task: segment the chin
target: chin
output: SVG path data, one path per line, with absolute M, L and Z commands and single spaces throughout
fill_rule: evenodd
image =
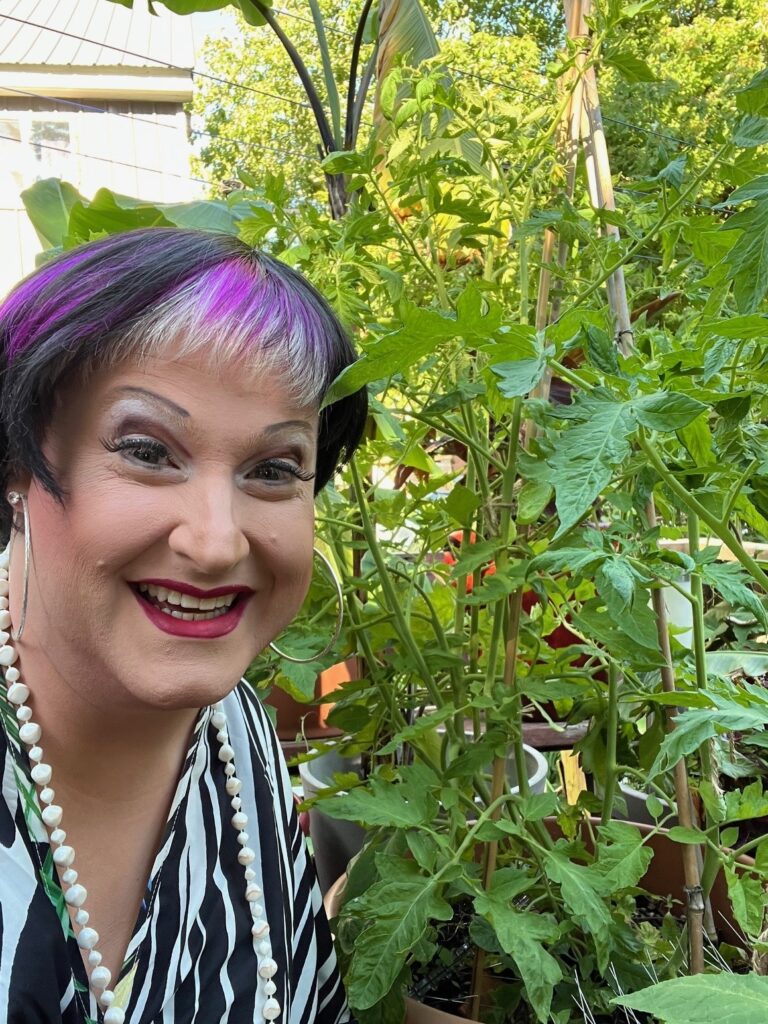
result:
M 159 683 L 160 672 L 151 685 L 139 692 L 134 683 L 130 689 L 134 696 L 140 699 L 142 703 L 158 710 L 175 711 L 198 709 L 223 699 L 234 687 L 239 680 L 242 673 L 235 671 L 234 674 L 196 678 L 194 672 L 170 679 L 167 674 L 163 682 Z

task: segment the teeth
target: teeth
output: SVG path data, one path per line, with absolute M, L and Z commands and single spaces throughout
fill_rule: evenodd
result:
M 232 593 L 214 597 L 200 598 L 170 589 L 146 583 L 139 583 L 138 589 L 159 604 L 165 603 L 181 609 L 198 610 L 202 612 L 210 612 L 216 610 L 228 609 L 236 600 L 237 594 Z M 191 615 L 174 611 L 166 611 L 175 617 L 192 618 L 196 619 L 209 617 L 210 616 Z

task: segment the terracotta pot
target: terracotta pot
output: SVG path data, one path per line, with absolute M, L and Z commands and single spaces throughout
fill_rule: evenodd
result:
M 276 709 L 277 717 L 276 727 L 278 736 L 284 748 L 288 747 L 290 753 L 295 753 L 304 746 L 296 747 L 297 737 L 312 739 L 325 738 L 341 735 L 341 730 L 335 729 L 327 725 L 327 717 L 334 703 L 301 703 L 279 688 L 275 686 L 264 703 Z M 345 682 L 359 677 L 358 659 L 353 657 L 330 667 L 317 675 L 314 698 L 315 702 L 331 694 Z
M 670 841 L 662 831 L 651 837 L 647 843 L 655 852 L 648 871 L 639 885 L 656 895 L 663 896 L 669 895 L 680 903 L 673 908 L 673 913 L 684 914 L 684 878 L 679 844 Z M 407 997 L 406 1002 L 407 1011 L 404 1024 L 466 1024 L 466 1018 L 428 1007 Z M 723 928 L 732 935 L 741 933 L 734 921 L 722 872 L 718 876 L 710 896 L 715 922 L 723 922 Z M 328 918 L 333 919 L 339 912 L 346 876 L 342 875 L 328 890 L 323 901 Z M 546 819 L 547 828 L 556 839 L 561 835 L 556 819 Z M 654 829 L 650 826 L 632 822 L 646 838 Z M 746 865 L 754 863 L 751 858 L 742 857 L 740 862 Z M 588 842 L 589 835 L 585 828 L 584 840 Z M 599 824 L 599 819 L 593 819 L 593 825 Z

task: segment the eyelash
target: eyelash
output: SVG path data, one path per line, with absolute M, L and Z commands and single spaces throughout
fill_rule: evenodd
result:
M 113 454 L 123 452 L 132 453 L 139 463 L 149 468 L 158 469 L 162 467 L 139 456 L 140 452 L 158 459 L 170 457 L 170 453 L 166 445 L 150 438 L 123 438 L 110 441 L 105 439 L 101 442 L 105 449 Z M 255 469 L 265 469 L 285 472 L 303 482 L 308 482 L 314 479 L 315 474 L 301 468 L 290 462 L 281 459 L 273 458 L 260 463 Z M 281 481 L 269 480 L 269 484 Z

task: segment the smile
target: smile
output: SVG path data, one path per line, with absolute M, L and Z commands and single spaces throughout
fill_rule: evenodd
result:
M 139 581 L 129 584 L 142 610 L 152 623 L 162 631 L 172 635 L 198 639 L 211 639 L 223 636 L 235 629 L 242 617 L 249 598 L 253 595 L 253 591 L 246 587 L 220 588 L 206 592 L 192 586 L 174 581 Z
M 190 594 L 146 583 L 140 583 L 136 586 L 142 596 L 165 614 L 186 621 L 204 621 L 219 617 L 227 612 L 240 595 L 235 592 L 217 597 L 198 598 Z

